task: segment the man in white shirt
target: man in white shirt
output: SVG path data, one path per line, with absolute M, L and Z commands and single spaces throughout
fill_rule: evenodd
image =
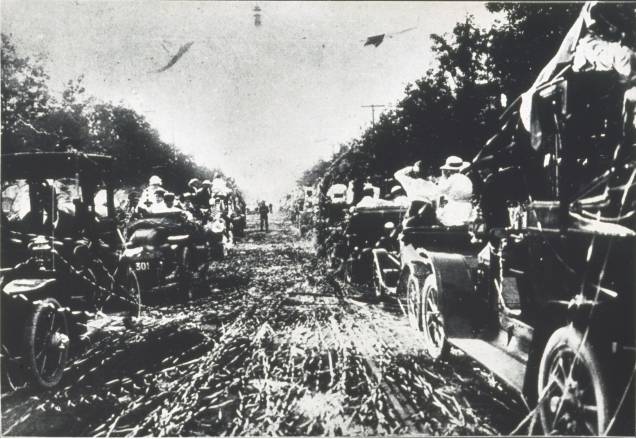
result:
M 395 172 L 394 177 L 401 185 L 406 193 L 407 197 L 412 201 L 434 202 L 438 195 L 438 188 L 432 181 L 425 179 L 423 165 L 421 161 L 416 161 L 413 166 L 408 166 Z

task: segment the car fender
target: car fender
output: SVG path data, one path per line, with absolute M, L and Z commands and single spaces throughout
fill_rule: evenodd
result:
M 416 275 L 422 286 L 427 277 L 432 274 L 435 278 L 440 300 L 441 310 L 446 322 L 446 331 L 448 336 L 454 336 L 464 330 L 466 317 L 471 314 L 474 292 L 474 272 L 477 264 L 476 257 L 456 253 L 434 252 L 421 249 L 414 249 L 416 253 L 411 252 L 408 259 L 404 264 L 403 271 Z
M 35 298 L 44 296 L 46 292 L 53 288 L 57 283 L 57 279 L 53 278 L 39 278 L 35 279 L 31 278 L 18 278 L 10 281 L 2 287 L 2 293 L 15 298 Z

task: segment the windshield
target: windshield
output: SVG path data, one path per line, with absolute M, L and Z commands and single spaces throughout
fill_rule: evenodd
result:
M 75 200 L 81 200 L 81 189 L 74 178 L 63 178 L 61 179 L 48 179 L 35 182 L 29 182 L 23 179 L 19 179 L 11 181 L 4 181 L 2 184 L 2 213 L 4 218 L 8 221 L 9 225 L 16 224 L 24 220 L 34 206 L 31 200 L 31 193 L 43 187 L 54 188 L 56 205 L 56 209 L 71 215 L 75 217 Z

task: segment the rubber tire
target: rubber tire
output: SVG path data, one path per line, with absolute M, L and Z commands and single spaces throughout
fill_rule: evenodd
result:
M 584 365 L 587 369 L 593 385 L 598 414 L 596 435 L 603 435 L 609 421 L 609 403 L 610 399 L 607 393 L 608 386 L 598 360 L 591 346 L 587 340 L 583 344 L 583 334 L 571 325 L 559 328 L 552 334 L 545 346 L 540 362 L 537 383 L 539 398 L 543 394 L 545 385 L 546 375 L 551 369 L 552 364 L 548 364 L 555 353 L 564 348 L 579 353 L 579 363 Z M 550 404 L 549 399 L 544 397 L 539 406 L 539 416 L 543 430 L 549 434 L 548 418 L 546 413 L 547 405 Z
M 444 326 L 444 320 L 442 311 L 439 302 L 439 290 L 437 287 L 437 282 L 434 274 L 429 274 L 425 280 L 420 291 L 421 297 L 419 301 L 420 309 L 419 315 L 420 319 L 419 325 L 424 334 L 425 348 L 428 356 L 434 360 L 441 360 L 448 357 L 450 350 L 450 346 L 447 339 L 445 329 L 443 334 L 443 338 L 441 345 L 433 341 L 428 329 L 428 323 L 426 320 L 428 304 L 427 297 L 432 294 L 437 294 L 436 300 L 439 314 L 442 321 L 442 326 Z
M 48 298 L 35 305 L 34 309 L 27 318 L 27 322 L 24 333 L 24 352 L 23 360 L 25 364 L 29 379 L 32 383 L 41 388 L 48 389 L 55 387 L 62 379 L 69 352 L 69 346 L 61 352 L 57 368 L 51 377 L 43 377 L 38 370 L 35 357 L 35 339 L 39 321 L 41 316 L 49 309 L 48 305 L 53 305 L 58 311 L 61 306 L 58 301 L 52 298 Z M 70 338 L 68 323 L 65 313 L 59 313 L 58 318 L 61 318 L 62 324 L 61 329 L 66 336 Z

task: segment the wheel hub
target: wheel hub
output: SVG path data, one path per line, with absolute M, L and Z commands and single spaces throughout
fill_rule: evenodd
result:
M 49 347 L 56 350 L 60 351 L 67 350 L 69 343 L 69 337 L 65 334 L 58 332 L 54 332 L 56 333 L 52 334 L 49 343 Z

